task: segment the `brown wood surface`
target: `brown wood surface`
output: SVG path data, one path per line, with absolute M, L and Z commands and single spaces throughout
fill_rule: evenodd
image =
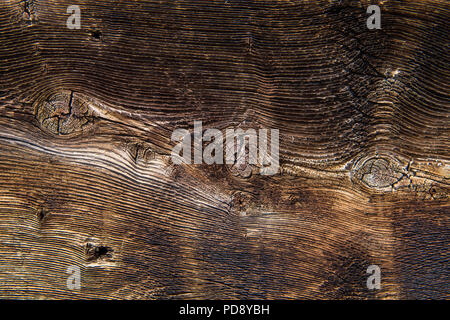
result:
M 0 298 L 233 299 L 257 298 L 266 299 L 449 299 L 449 105 L 449 33 L 450 3 L 444 0 L 328 1 L 214 1 L 1 0 L 0 13 Z M 237 176 L 228 165 L 173 165 L 170 158 L 172 131 L 179 128 L 192 129 L 194 120 L 203 121 L 204 128 L 276 128 L 280 130 L 280 171 L 274 176 Z M 382 14 L 382 30 L 367 30 L 367 5 L 379 4 Z M 66 268 L 72 264 L 81 267 L 81 290 L 68 290 Z M 68 5 L 81 6 L 81 30 L 71 30 L 66 27 Z M 381 290 L 367 290 L 367 266 L 381 266 Z

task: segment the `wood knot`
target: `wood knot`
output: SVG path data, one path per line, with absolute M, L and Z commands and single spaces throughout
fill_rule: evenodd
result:
M 85 248 L 86 258 L 87 261 L 95 261 L 101 259 L 107 258 L 111 258 L 113 250 L 109 247 L 101 245 L 96 245 L 91 243 L 87 243 Z
M 62 91 L 47 97 L 49 98 L 37 102 L 36 111 L 35 116 L 39 123 L 42 130 L 55 135 L 68 135 L 85 131 L 93 125 L 93 113 L 89 106 L 89 99 L 83 95 L 70 91 Z
M 24 0 L 23 3 L 23 13 L 22 15 L 24 23 L 29 26 L 36 24 L 38 22 L 38 18 L 36 10 L 36 4 L 34 0 Z
M 248 164 L 247 160 L 245 160 L 241 163 L 236 163 L 230 166 L 230 168 L 229 168 L 233 176 L 237 176 L 243 178 L 250 178 L 252 174 L 254 169 L 252 165 Z
M 255 197 L 248 193 L 240 191 L 237 191 L 233 193 L 231 203 L 231 212 L 233 212 L 241 216 L 245 216 L 252 211 L 256 202 L 256 201 Z
M 405 177 L 396 161 L 388 158 L 378 157 L 372 157 L 358 162 L 353 170 L 353 179 L 358 181 L 371 189 L 382 190 L 387 190 L 393 188 L 395 184 Z

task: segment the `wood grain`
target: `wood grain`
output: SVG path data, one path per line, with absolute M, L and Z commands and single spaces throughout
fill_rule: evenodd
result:
M 2 0 L 0 7 L 0 298 L 165 299 L 449 299 L 449 105 L 449 2 L 437 0 L 373 1 L 206 1 Z M 179 128 L 192 129 L 194 120 L 203 121 L 204 128 L 276 128 L 280 130 L 280 169 L 277 176 L 235 176 L 228 165 L 173 165 L 170 159 L 172 131 Z M 366 7 L 378 3 L 382 12 L 382 30 L 366 29 Z M 377 264 L 382 270 L 381 290 L 366 289 L 367 266 Z M 81 290 L 68 290 L 66 268 L 72 264 L 81 267 Z M 81 30 L 71 30 L 66 27 L 68 5 L 81 6 Z

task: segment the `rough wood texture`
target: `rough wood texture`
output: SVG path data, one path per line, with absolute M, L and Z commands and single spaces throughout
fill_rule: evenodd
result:
M 366 29 L 366 8 L 377 1 L 208 1 L 1 0 L 0 9 L 0 298 L 133 298 L 137 299 L 230 298 L 296 299 L 301 298 L 350 299 L 449 298 L 449 75 L 449 2 L 437 0 L 379 1 L 382 12 L 382 30 Z M 226 165 L 173 165 L 170 159 L 171 132 L 178 128 L 192 129 L 194 119 L 211 128 L 280 128 L 280 172 L 273 176 L 238 176 Z M 382 273 L 382 290 L 369 291 L 366 287 L 368 265 L 380 265 Z M 81 7 L 81 30 L 67 29 L 67 7 L 75 3 Z M 81 267 L 81 290 L 68 290 L 66 268 L 72 264 Z

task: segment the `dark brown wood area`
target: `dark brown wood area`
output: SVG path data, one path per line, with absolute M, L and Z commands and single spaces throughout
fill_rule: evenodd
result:
M 373 1 L 207 0 L 190 1 L 108 0 L 1 0 L 0 13 L 0 298 L 200 299 L 449 299 L 449 222 L 450 116 L 449 2 L 444 0 Z M 275 128 L 280 130 L 280 171 L 274 176 L 236 175 L 229 165 L 174 165 L 170 159 L 172 131 L 179 128 L 192 129 L 194 120 L 202 121 L 204 128 Z M 374 3 L 381 7 L 382 30 L 368 30 L 366 7 Z M 66 28 L 67 9 L 71 5 L 81 6 L 81 30 Z M 68 265 L 81 267 L 81 289 L 72 291 L 66 285 Z M 367 290 L 368 265 L 381 267 L 381 290 Z

